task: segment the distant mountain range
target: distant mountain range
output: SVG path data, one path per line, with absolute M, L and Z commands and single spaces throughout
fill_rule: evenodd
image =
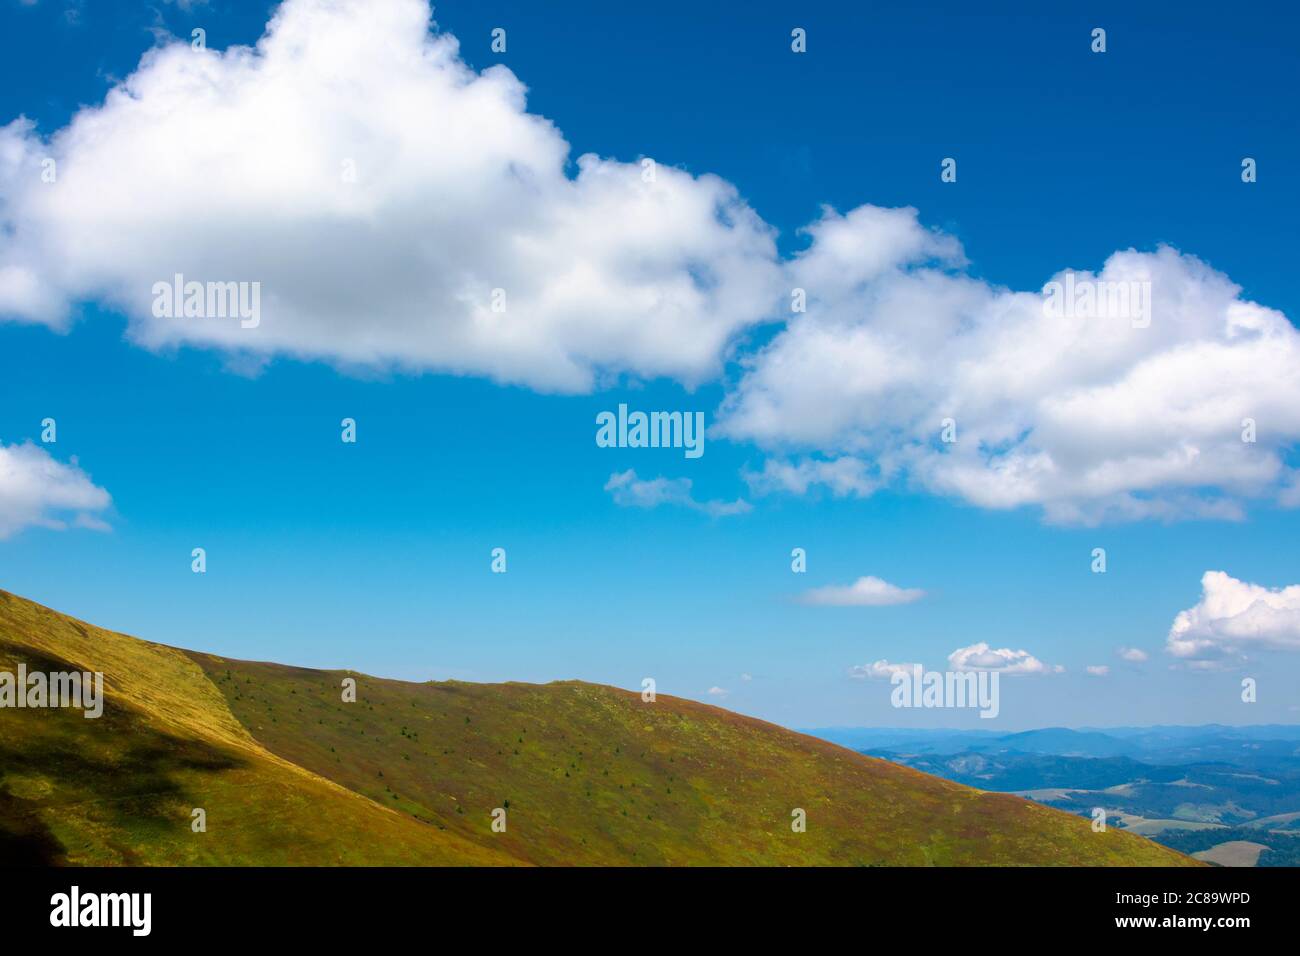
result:
M 104 708 L 96 720 L 73 708 L 0 708 L 0 864 L 59 865 L 1001 865 L 1196 865 L 1188 857 L 1116 827 L 1097 834 L 1085 819 L 1013 796 L 985 792 L 711 706 L 663 695 L 648 703 L 637 693 L 578 682 L 530 684 L 406 683 L 347 672 L 228 660 L 102 630 L 0 590 L 0 673 L 103 672 Z M 355 700 L 344 700 L 349 682 L 355 682 Z
M 1051 728 L 1008 734 L 981 731 L 833 728 L 809 732 L 854 749 L 945 778 L 992 791 L 1014 793 L 1091 818 L 1100 807 L 1115 826 L 1146 835 L 1169 846 L 1226 865 L 1300 865 L 1300 725 L 1225 726 L 1207 725 L 1192 727 Z
M 1153 760 L 1182 760 L 1191 755 L 1249 750 L 1254 744 L 1300 744 L 1300 725 L 1254 725 L 1246 727 L 1211 724 L 1196 726 L 1165 726 L 1104 728 L 1047 728 L 1007 734 L 980 730 L 841 728 L 810 729 L 804 732 L 856 750 L 876 750 L 936 754 L 986 749 L 1084 756 L 1141 756 Z

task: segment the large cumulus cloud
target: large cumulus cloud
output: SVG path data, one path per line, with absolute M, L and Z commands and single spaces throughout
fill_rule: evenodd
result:
M 1243 498 L 1272 495 L 1287 504 L 1296 479 L 1285 463 L 1285 451 L 1300 438 L 1300 334 L 1283 314 L 1240 298 L 1240 288 L 1201 261 L 1166 247 L 1150 252 L 1116 252 L 1098 273 L 1074 273 L 1075 284 L 1147 289 L 1150 307 L 1143 316 L 1054 314 L 1044 293 L 1006 290 L 968 276 L 959 243 L 921 225 L 915 210 L 863 207 L 843 216 L 829 209 L 809 231 L 810 247 L 788 265 L 789 283 L 807 294 L 807 305 L 764 350 L 748 358 L 743 376 L 723 405 L 719 434 L 763 445 L 781 464 L 764 466 L 765 486 L 781 481 L 796 492 L 832 460 L 837 474 L 855 473 L 851 489 L 866 494 L 889 482 L 904 483 L 990 508 L 1041 506 L 1051 520 L 1088 523 L 1108 518 L 1238 516 Z M 1245 419 L 1254 421 L 1254 442 L 1243 441 Z M 857 473 L 846 467 L 846 456 L 862 463 Z M 945 419 L 956 441 L 942 441 Z
M 21 118 L 0 131 L 0 315 L 63 326 L 82 300 L 106 301 L 130 315 L 133 337 L 149 347 L 195 342 L 258 356 L 288 354 L 336 362 L 472 373 L 546 390 L 583 391 L 607 373 L 673 377 L 693 384 L 715 375 L 735 333 L 767 312 L 777 272 L 772 233 L 725 181 L 674 169 L 581 156 L 569 177 L 567 142 L 551 123 L 526 111 L 523 84 L 503 65 L 476 74 L 461 61 L 454 37 L 430 33 L 430 9 L 423 0 L 287 0 L 256 47 L 201 51 L 178 41 L 153 49 L 100 106 L 84 109 L 46 141 Z M 257 329 L 222 320 L 154 318 L 152 286 L 179 273 L 188 280 L 261 282 L 262 320 Z M 54 159 L 55 182 L 42 181 L 45 159 Z

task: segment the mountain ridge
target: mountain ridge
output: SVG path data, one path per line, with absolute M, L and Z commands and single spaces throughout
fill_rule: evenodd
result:
M 0 670 L 24 662 L 105 672 L 106 708 L 100 721 L 69 711 L 0 711 L 0 859 L 49 864 L 492 865 L 1195 865 L 1195 861 L 1128 833 L 1092 833 L 1087 821 L 1015 797 L 976 790 L 710 705 L 664 695 L 647 704 L 637 692 L 574 681 L 547 684 L 407 683 L 359 674 L 228 659 L 108 632 L 0 590 Z M 356 702 L 342 700 L 342 678 L 357 680 Z M 192 832 L 191 813 L 203 808 L 208 832 Z M 505 833 L 491 827 L 497 810 L 504 811 Z M 806 815 L 806 832 L 791 828 L 799 810 Z

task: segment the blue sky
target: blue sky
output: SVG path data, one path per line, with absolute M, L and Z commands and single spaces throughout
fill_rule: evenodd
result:
M 1294 28 L 1271 15 L 1228 16 L 1207 6 L 1102 4 L 1063 14 L 1036 5 L 823 4 L 812 14 L 777 4 L 749 4 L 743 17 L 709 5 L 665 3 L 634 17 L 610 5 L 446 4 L 432 14 L 474 72 L 502 63 L 527 87 L 526 112 L 548 118 L 567 147 L 570 181 L 584 152 L 629 165 L 652 155 L 680 192 L 659 240 L 673 250 L 706 173 L 728 182 L 775 243 L 772 254 L 745 249 L 743 271 L 708 312 L 738 315 L 721 349 L 696 348 L 665 315 L 665 337 L 628 346 L 638 323 L 614 335 L 539 311 L 546 342 L 501 361 L 478 350 L 421 352 L 357 362 L 356 340 L 328 329 L 283 277 L 258 335 L 244 340 L 158 333 L 116 283 L 172 275 L 165 250 L 109 228 L 120 214 L 104 196 L 136 197 L 130 214 L 165 231 L 178 208 L 90 163 L 92 137 L 52 140 L 82 105 L 97 107 L 154 44 L 204 27 L 211 51 L 258 41 L 272 6 L 215 3 L 125 10 L 0 0 L 0 125 L 28 117 L 13 149 L 59 156 L 70 189 L 98 183 L 67 211 L 50 213 L 19 162 L 0 196 L 0 265 L 19 263 L 71 304 L 65 321 L 0 290 L 0 447 L 30 443 L 111 496 L 111 506 L 73 508 L 110 527 L 51 529 L 41 511 L 0 538 L 0 586 L 110 628 L 216 653 L 420 679 L 582 679 L 700 698 L 788 725 L 979 726 L 973 712 L 894 710 L 887 681 L 855 679 L 849 669 L 881 660 L 944 668 L 951 652 L 983 642 L 1065 670 L 1006 679 L 998 730 L 1051 725 L 1296 721 L 1300 611 L 1280 597 L 1264 622 L 1215 620 L 1200 630 L 1214 654 L 1171 655 L 1166 640 L 1177 613 L 1198 606 L 1207 570 L 1271 590 L 1300 583 L 1299 515 L 1287 493 L 1299 431 L 1282 412 L 1262 440 L 1279 465 L 1267 482 L 1239 474 L 1220 446 L 1197 445 L 1206 478 L 1183 486 L 1169 473 L 1126 489 L 1173 510 L 1127 518 L 1087 478 L 1014 492 L 1015 506 L 993 506 L 984 471 L 956 474 L 918 440 L 894 441 L 920 380 L 867 403 L 853 389 L 871 363 L 815 395 L 827 419 L 852 419 L 831 438 L 797 415 L 806 381 L 773 398 L 787 334 L 783 277 L 772 307 L 741 316 L 738 300 L 777 269 L 813 276 L 821 208 L 915 207 L 900 234 L 960 241 L 965 259 L 926 254 L 986 322 L 1066 269 L 1100 271 L 1113 252 L 1135 248 L 1161 290 L 1215 284 L 1182 259 L 1156 262 L 1161 244 L 1197 258 L 1240 288 L 1233 301 L 1300 316 L 1292 259 L 1298 202 Z M 267 220 L 225 217 L 222 185 L 199 177 L 183 222 L 214 262 L 240 262 L 231 223 L 325 276 L 357 250 L 394 242 L 369 271 L 401 262 L 423 225 L 390 235 L 395 209 L 456 206 L 458 196 L 398 193 L 385 219 L 319 221 L 271 201 Z M 1103 466 L 1135 440 L 1099 398 L 1093 427 L 1044 415 L 1071 396 L 1047 385 L 1012 422 L 1033 421 L 1026 448 Z M 643 410 L 701 410 L 714 428 L 698 461 L 675 449 L 597 448 L 594 416 L 623 402 Z M 1195 372 L 1224 402 L 1285 408 L 1295 392 L 1292 340 L 1277 332 L 1279 364 L 1226 372 L 1213 352 Z M 871 489 L 767 489 L 744 479 L 771 463 L 837 459 L 864 463 Z M 749 511 L 720 518 L 672 503 L 628 508 L 604 487 L 629 468 L 642 480 L 690 481 L 695 502 L 746 500 Z M 809 310 L 813 341 L 834 343 L 896 289 L 875 278 Z M 880 606 L 816 606 L 799 596 L 866 576 L 926 592 L 918 601 Z M 1215 337 L 1184 296 L 1155 322 L 1165 358 Z M 202 149 L 258 156 L 258 140 L 200 142 L 139 156 L 162 171 Z M 959 381 L 943 354 L 911 342 L 903 356 L 929 366 L 925 381 Z M 669 254 L 630 226 L 609 241 L 633 259 Z M 545 343 L 591 361 L 592 380 L 563 378 Z M 717 246 L 752 241 L 739 227 L 693 245 L 689 271 Z M 1238 502 L 1234 520 L 1209 518 L 1187 499 Z M 376 324 L 403 294 L 388 286 L 374 293 Z M 560 210 L 605 226 L 611 216 L 592 203 Z M 965 379 L 935 403 L 979 401 Z M 890 249 L 900 276 L 931 267 Z M 894 456 L 901 470 L 876 489 L 874 469 Z M 441 130 L 442 116 L 410 114 L 405 126 Z M 478 144 L 455 139 L 444 148 L 476 163 Z M 1258 703 L 1240 702 L 1242 676 L 1259 680 Z M 940 182 L 941 158 L 957 157 L 958 182 Z M 191 548 L 207 549 L 207 574 L 190 573 Z M 490 573 L 492 548 L 507 548 L 508 573 Z M 1150 414 L 1186 405 L 1157 390 Z M 791 573 L 791 548 L 807 549 L 807 574 Z M 808 53 L 790 51 L 792 27 L 807 29 Z M 1258 182 L 1241 182 L 1242 157 L 1258 159 Z M 356 445 L 339 441 L 342 418 L 358 421 Z M 490 31 L 507 28 L 507 53 L 490 52 Z M 58 443 L 40 444 L 44 418 L 57 419 Z M 1095 26 L 1108 30 L 1105 54 L 1088 49 Z M 1094 547 L 1107 549 L 1107 573 L 1090 572 Z M 276 325 L 278 302 L 294 306 L 294 322 Z M 980 410 L 981 427 L 994 436 L 996 411 Z M 1141 648 L 1147 661 L 1121 660 L 1119 648 Z M 79 249 L 92 232 L 107 251 Z M 871 243 L 884 221 L 854 234 Z

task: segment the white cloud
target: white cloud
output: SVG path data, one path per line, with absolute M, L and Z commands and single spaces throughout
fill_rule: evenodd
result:
M 692 493 L 693 481 L 687 478 L 669 479 L 661 476 L 653 479 L 639 479 L 633 469 L 612 474 L 604 487 L 611 495 L 616 504 L 627 507 L 654 508 L 665 504 L 678 506 L 701 512 L 713 517 L 722 517 L 746 513 L 753 509 L 744 499 L 728 502 L 715 500 L 703 501 L 696 500 Z
M 1166 651 L 1192 665 L 1212 666 L 1232 660 L 1243 660 L 1246 652 L 1253 649 L 1300 651 L 1300 584 L 1274 589 L 1238 580 L 1221 571 L 1207 571 L 1202 577 L 1202 598 L 1196 605 L 1178 613 L 1167 636 Z
M 923 597 L 925 592 L 920 589 L 899 587 L 874 576 L 865 576 L 857 579 L 853 584 L 845 586 L 828 586 L 812 589 L 804 593 L 800 599 L 803 603 L 824 606 L 885 606 L 909 603 Z
M 815 485 L 826 486 L 835 497 L 868 497 L 879 487 L 879 482 L 871 474 L 870 465 L 859 459 L 847 456 L 823 461 L 808 457 L 798 462 L 769 458 L 765 460 L 761 471 L 744 470 L 741 475 L 754 495 L 761 495 L 784 491 L 802 495 Z
M 660 164 L 648 183 L 640 163 L 580 155 L 569 177 L 569 145 L 554 124 L 527 111 L 524 85 L 502 64 L 476 74 L 464 64 L 453 36 L 431 33 L 426 0 L 285 0 L 256 47 L 198 51 L 174 41 L 147 52 L 132 75 L 47 138 L 23 117 L 0 129 L 0 317 L 67 327 L 82 302 L 100 301 L 128 315 L 132 340 L 155 350 L 194 345 L 218 349 L 244 371 L 283 355 L 354 367 L 474 374 L 544 390 L 582 392 L 621 376 L 670 377 L 691 387 L 717 378 L 727 358 L 740 357 L 745 371 L 723 400 L 717 435 L 759 444 L 772 458 L 746 476 L 755 494 L 828 488 L 836 496 L 865 496 L 890 485 L 923 490 L 994 509 L 1039 507 L 1049 521 L 1084 524 L 1113 519 L 1237 518 L 1254 498 L 1300 506 L 1300 477 L 1285 461 L 1300 438 L 1300 332 L 1280 313 L 1246 300 L 1228 277 L 1173 249 L 1117 252 L 1078 282 L 1150 283 L 1150 322 L 1050 315 L 1041 290 L 1015 292 L 972 277 L 957 239 L 921 225 L 916 210 L 860 206 L 842 215 L 828 208 L 807 230 L 809 248 L 782 264 L 770 229 L 726 181 Z M 153 316 L 153 286 L 179 273 L 192 281 L 261 282 L 261 323 Z M 788 312 L 790 288 L 804 289 L 809 301 L 758 354 L 735 356 L 746 329 Z M 958 441 L 938 441 L 943 419 L 956 419 Z M 1256 421 L 1257 442 L 1240 441 L 1245 418 Z M 56 161 L 57 181 L 42 182 L 46 158 Z M 505 290 L 505 312 L 492 310 L 495 289 Z
M 133 74 L 45 140 L 22 118 L 0 129 L 0 315 L 65 327 L 79 301 L 103 300 L 129 315 L 133 340 L 154 349 L 193 343 L 255 356 L 289 355 L 351 365 L 476 374 L 546 390 L 583 391 L 611 375 L 670 376 L 692 385 L 715 376 L 736 333 L 771 312 L 781 287 L 772 232 L 725 181 L 658 165 L 653 183 L 643 181 L 643 165 L 581 155 L 573 179 L 565 173 L 570 147 L 552 123 L 525 110 L 525 86 L 501 64 L 476 74 L 462 62 L 453 36 L 431 34 L 426 0 L 285 0 L 256 47 L 196 51 L 183 41 L 148 51 Z M 188 280 L 261 282 L 261 324 L 245 330 L 237 320 L 154 318 L 152 286 L 179 273 Z M 56 182 L 42 183 L 43 159 L 56 160 Z M 493 289 L 506 292 L 504 313 L 492 311 Z
M 1108 665 L 1088 665 L 1085 670 L 1089 675 L 1101 677 L 1108 676 L 1110 669 Z
M 68 465 L 56 461 L 41 447 L 29 442 L 20 445 L 0 446 L 0 539 L 8 538 L 25 528 L 34 526 L 60 530 L 73 526 L 107 531 L 108 526 L 96 513 L 105 511 L 112 504 L 108 492 L 93 483 L 78 465 L 75 456 Z
M 1149 655 L 1141 649 L 1124 647 L 1117 650 L 1117 655 L 1123 660 L 1135 663 L 1145 662 L 1149 659 Z
M 707 692 L 710 696 L 719 697 L 725 697 L 730 693 L 725 689 L 719 686 L 712 686 Z
M 1063 666 L 1045 664 L 1025 650 L 993 649 L 985 641 L 952 651 L 948 659 L 953 669 L 959 671 L 995 671 L 1008 675 L 1033 675 L 1065 672 Z
M 1300 474 L 1293 470 L 1287 476 L 1278 497 L 1278 502 L 1281 507 L 1291 509 L 1300 507 Z
M 791 286 L 806 287 L 808 305 L 758 355 L 746 357 L 743 379 L 725 398 L 716 430 L 723 437 L 756 442 L 776 456 L 815 451 L 840 463 L 855 456 L 866 474 L 997 509 L 1040 505 L 1051 522 L 1086 523 L 1115 519 L 1241 516 L 1243 500 L 1286 494 L 1300 502 L 1282 452 L 1300 440 L 1300 333 L 1282 314 L 1240 298 L 1240 288 L 1200 261 L 1163 246 L 1154 253 L 1116 252 L 1098 275 L 1075 273 L 1080 288 L 1099 280 L 1127 290 L 1150 283 L 1149 327 L 1134 327 L 1133 316 L 1065 317 L 1049 313 L 1044 294 L 1000 289 L 963 273 L 960 246 L 920 225 L 915 210 L 861 208 L 842 217 L 830 210 L 810 229 L 812 245 L 788 265 Z M 941 442 L 941 422 L 955 419 L 957 442 Z M 1256 420 L 1257 442 L 1242 442 L 1242 421 Z M 796 491 L 810 483 L 796 473 L 784 486 Z
M 891 663 L 886 660 L 882 659 L 869 664 L 852 666 L 849 670 L 849 676 L 855 679 L 892 679 L 895 673 L 911 675 L 919 665 L 908 663 Z

